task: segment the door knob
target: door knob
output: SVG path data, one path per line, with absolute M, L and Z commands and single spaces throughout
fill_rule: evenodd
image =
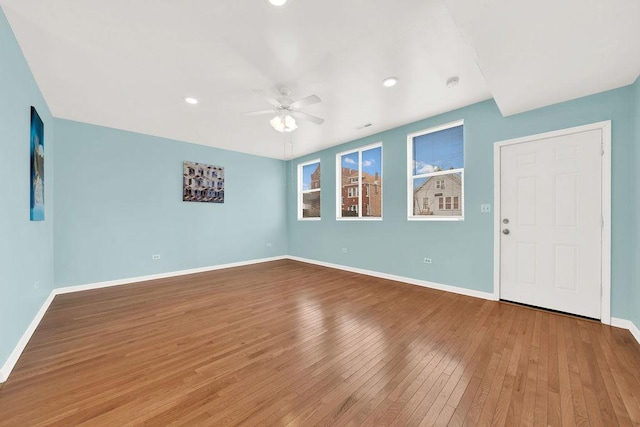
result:
M 510 233 L 509 229 L 504 229 L 502 232 L 503 234 L 508 235 Z

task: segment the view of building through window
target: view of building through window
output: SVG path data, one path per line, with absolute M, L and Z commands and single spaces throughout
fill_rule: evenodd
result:
M 463 217 L 463 198 L 464 154 L 463 125 L 461 121 L 441 127 L 409 135 L 408 146 L 412 169 L 409 173 L 412 184 L 410 198 L 412 202 L 409 207 L 408 217 L 413 218 Z
M 340 208 L 338 212 L 338 218 L 354 217 L 358 218 L 367 217 L 382 218 L 382 144 L 378 144 L 347 153 L 338 154 L 339 165 L 337 181 L 339 183 L 338 194 Z
M 409 186 L 408 191 L 408 219 L 464 219 L 464 129 L 462 121 L 449 124 L 408 135 Z M 336 155 L 336 204 L 337 218 L 382 218 L 382 144 L 378 143 Z M 298 164 L 298 219 L 319 219 L 321 215 L 321 174 L 320 159 Z
M 321 189 L 320 184 L 321 174 L 320 161 L 315 161 L 299 165 L 298 170 L 299 193 L 298 210 L 298 219 L 313 218 L 320 218 L 321 214 L 321 207 L 320 203 Z

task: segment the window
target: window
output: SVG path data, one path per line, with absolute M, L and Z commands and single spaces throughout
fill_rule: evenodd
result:
M 453 197 L 440 197 L 439 200 L 439 210 L 458 210 L 459 208 L 459 196 L 455 196 Z M 423 206 L 423 209 L 427 209 L 427 208 Z
M 341 153 L 336 156 L 337 186 L 336 196 L 337 204 L 337 219 L 345 219 L 363 218 L 368 219 L 382 219 L 382 144 L 378 143 L 355 150 Z
M 298 220 L 314 219 L 318 220 L 321 216 L 321 185 L 320 187 L 321 175 L 320 160 L 309 161 L 298 165 Z
M 407 136 L 408 154 L 408 220 L 464 220 L 464 126 L 462 120 L 411 134 Z M 429 197 L 433 202 L 431 207 L 428 203 Z

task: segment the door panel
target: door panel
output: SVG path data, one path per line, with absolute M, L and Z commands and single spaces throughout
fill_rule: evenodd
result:
M 500 147 L 500 201 L 501 226 L 500 251 L 500 298 L 595 318 L 601 317 L 601 269 L 602 223 L 601 154 L 602 130 L 587 131 L 504 146 Z

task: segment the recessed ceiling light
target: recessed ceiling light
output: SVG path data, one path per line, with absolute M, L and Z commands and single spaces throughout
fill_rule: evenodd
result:
M 391 87 L 395 86 L 398 82 L 399 81 L 398 78 L 394 77 L 390 77 L 385 79 L 382 81 L 383 86 L 387 87 Z
M 198 104 L 198 99 L 191 97 L 186 97 L 185 100 L 188 104 L 192 104 L 193 105 Z
M 449 78 L 446 83 L 446 84 L 448 88 L 452 88 L 458 85 L 459 83 L 459 78 L 456 76 Z
M 275 6 L 282 6 L 288 1 L 286 0 L 269 0 L 270 3 Z

